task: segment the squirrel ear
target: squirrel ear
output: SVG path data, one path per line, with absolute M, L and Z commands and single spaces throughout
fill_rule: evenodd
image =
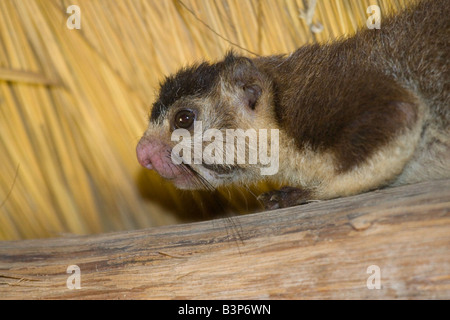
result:
M 262 93 L 262 91 L 261 87 L 257 84 L 252 84 L 248 85 L 244 84 L 241 88 L 242 88 L 243 92 L 244 93 L 242 97 L 244 105 L 245 105 L 251 109 L 254 110 L 259 99 Z
M 236 56 L 233 52 L 228 52 L 225 58 L 225 63 L 230 66 L 231 76 L 230 80 L 231 80 L 243 105 L 253 110 L 254 110 L 259 99 L 262 94 L 262 87 L 260 83 L 262 78 L 258 69 L 249 58 Z

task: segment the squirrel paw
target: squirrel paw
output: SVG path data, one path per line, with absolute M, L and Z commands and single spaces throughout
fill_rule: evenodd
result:
M 270 191 L 259 196 L 258 200 L 262 203 L 266 210 L 271 210 L 299 205 L 308 203 L 311 193 L 307 190 L 291 187 L 284 187 L 279 190 Z

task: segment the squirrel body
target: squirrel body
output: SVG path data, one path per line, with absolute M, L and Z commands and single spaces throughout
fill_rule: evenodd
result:
M 313 199 L 327 199 L 356 194 L 382 187 L 406 184 L 450 177 L 450 19 L 450 7 L 444 0 L 422 1 L 383 22 L 381 29 L 361 30 L 352 37 L 325 44 L 306 45 L 289 55 L 278 55 L 251 59 L 229 52 L 223 60 L 212 64 L 206 62 L 182 69 L 162 82 L 157 101 L 153 105 L 148 128 L 137 147 L 138 160 L 145 167 L 154 169 L 162 176 L 173 181 L 179 188 L 192 189 L 205 187 L 205 182 L 214 188 L 224 184 L 235 183 L 251 184 L 265 179 L 284 184 L 284 188 L 264 194 L 260 198 L 268 209 L 291 206 Z M 206 164 L 174 165 L 168 157 L 175 143 L 170 139 L 172 131 L 180 127 L 192 132 L 192 121 L 202 121 L 204 128 L 279 129 L 279 170 L 274 176 L 261 176 L 258 165 L 210 165 Z

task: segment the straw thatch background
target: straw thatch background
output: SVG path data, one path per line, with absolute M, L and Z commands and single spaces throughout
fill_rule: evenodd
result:
M 367 20 L 366 8 L 371 4 L 379 4 L 383 14 L 397 9 L 409 1 L 319 0 L 313 22 L 324 25 L 323 33 L 313 35 L 298 13 L 308 1 L 294 0 L 122 0 L 115 1 L 97 0 L 0 0 L 0 239 L 15 239 L 57 236 L 66 233 L 86 234 L 138 228 L 187 221 L 229 212 L 243 213 L 260 209 L 249 191 L 242 189 L 226 189 L 215 194 L 179 192 L 151 172 L 140 168 L 135 157 L 135 147 L 146 126 L 146 120 L 158 83 L 164 75 L 175 71 L 181 66 L 202 59 L 219 59 L 229 48 L 250 55 L 236 46 L 261 54 L 288 53 L 306 42 L 327 40 L 352 33 Z M 81 8 L 81 30 L 70 30 L 66 27 L 67 9 L 73 3 Z M 252 193 L 263 191 L 268 186 L 258 186 Z

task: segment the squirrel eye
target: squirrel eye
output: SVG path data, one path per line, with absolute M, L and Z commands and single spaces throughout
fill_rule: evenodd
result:
M 186 109 L 184 109 L 176 113 L 174 120 L 174 127 L 176 128 L 189 129 L 193 124 L 195 120 L 196 116 L 194 112 L 190 110 Z

